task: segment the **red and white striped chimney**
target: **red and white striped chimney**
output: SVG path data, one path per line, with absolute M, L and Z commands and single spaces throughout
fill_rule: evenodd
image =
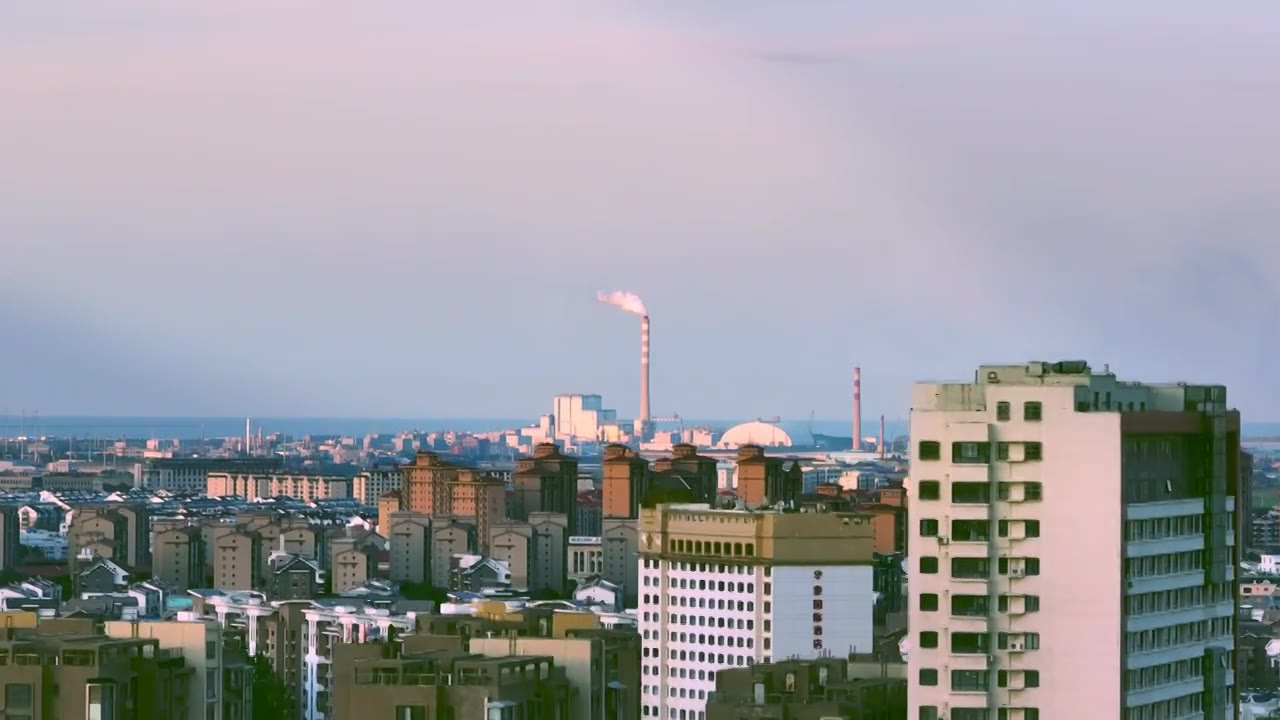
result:
M 640 417 L 647 426 L 651 420 L 650 391 L 650 373 L 649 369 L 650 361 L 650 320 L 648 315 L 643 315 L 641 326 L 641 384 Z
M 861 449 L 861 409 L 860 386 L 860 367 L 855 367 L 853 371 L 853 403 L 852 450 L 856 452 Z

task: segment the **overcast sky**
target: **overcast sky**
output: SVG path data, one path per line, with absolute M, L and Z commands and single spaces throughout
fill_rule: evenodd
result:
M 977 363 L 1084 357 L 1129 379 L 1222 382 L 1249 420 L 1280 419 L 1274 364 L 1280 236 L 1280 10 L 1269 0 L 1216 4 L 1139 0 L 1101 9 L 1063 1 L 932 4 L 721 0 L 500 3 L 121 0 L 105 3 L 44 0 L 0 4 L 0 406 L 51 414 L 529 416 L 548 411 L 554 392 L 599 392 L 625 416 L 638 407 L 638 320 L 594 302 L 596 290 L 630 289 L 645 298 L 653 318 L 653 410 L 693 417 L 847 417 L 851 367 L 862 365 L 866 413 L 905 417 L 912 380 L 970 378 Z

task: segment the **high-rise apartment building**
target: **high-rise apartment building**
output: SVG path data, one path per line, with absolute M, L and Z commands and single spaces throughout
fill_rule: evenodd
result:
M 870 651 L 874 645 L 873 532 L 869 516 L 853 513 L 719 510 L 700 504 L 664 504 L 640 510 L 639 624 L 642 637 L 642 716 L 677 720 L 704 720 L 708 695 L 715 690 L 717 671 L 785 658 L 808 658 Z
M 518 460 L 513 479 L 513 492 L 508 509 L 509 516 L 515 520 L 528 521 L 530 513 L 559 513 L 567 516 L 571 535 L 577 534 L 577 516 L 576 511 L 578 472 L 578 459 L 564 455 L 552 442 L 537 445 L 532 456 Z
M 1239 482 L 1239 415 L 1227 408 L 1224 386 L 1156 385 L 1119 381 L 1109 372 L 1095 373 L 1083 362 L 1033 363 L 980 367 L 972 383 L 926 383 L 915 386 L 911 419 L 911 469 L 909 718 L 926 720 L 1047 720 L 1085 716 L 1098 720 L 1142 720 L 1233 717 L 1235 510 Z
M 501 522 L 507 517 L 506 502 L 506 483 L 491 474 L 472 468 L 458 466 L 441 459 L 437 453 L 422 451 L 417 453 L 414 462 L 401 467 L 404 487 L 402 509 L 426 515 L 433 518 L 449 518 L 472 525 L 482 552 L 486 551 L 491 526 Z

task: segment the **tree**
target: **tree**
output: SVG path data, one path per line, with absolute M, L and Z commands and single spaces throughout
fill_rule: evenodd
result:
M 253 669 L 252 692 L 253 718 L 287 718 L 295 716 L 295 699 L 290 691 L 273 669 L 265 656 L 255 656 L 249 660 Z

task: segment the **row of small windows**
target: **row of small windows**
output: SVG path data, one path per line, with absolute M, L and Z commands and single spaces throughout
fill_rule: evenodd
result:
M 1223 583 L 1212 583 L 1205 586 L 1198 586 L 1131 595 L 1125 598 L 1125 610 L 1127 614 L 1133 616 L 1192 608 L 1232 600 L 1231 584 Z
M 720 556 L 747 557 L 754 557 L 755 553 L 754 543 L 699 541 L 676 539 L 672 541 L 673 552 L 684 554 L 704 554 Z
M 714 683 L 716 678 L 716 671 L 700 669 L 699 670 L 680 668 L 668 667 L 668 677 L 694 680 L 710 682 Z M 644 670 L 644 674 L 660 675 L 658 668 L 646 666 Z M 657 650 L 654 648 L 654 655 L 657 656 Z
M 716 663 L 722 666 L 727 665 L 751 665 L 754 661 L 753 657 L 730 654 L 722 654 L 671 649 L 668 649 L 667 659 L 673 661 L 681 661 L 705 663 L 710 662 Z
M 1040 421 L 1042 418 L 1042 403 L 1037 401 L 1028 401 L 1023 404 L 1023 419 L 1026 421 Z M 996 407 L 998 421 L 1009 421 L 1011 418 L 1011 404 L 1006 401 L 999 401 Z
M 1126 708 L 1124 715 L 1124 720 L 1163 720 L 1167 718 L 1197 716 L 1204 710 L 1204 693 L 1196 693 L 1174 699 L 1161 701 L 1138 707 Z
M 679 571 L 688 572 L 714 572 L 719 574 L 738 575 L 754 575 L 755 567 L 740 565 L 728 565 L 712 563 L 690 563 L 673 561 L 668 564 L 668 570 L 675 572 Z M 659 559 L 650 557 L 642 557 L 642 567 L 646 569 L 657 570 L 662 568 L 663 561 Z M 764 577 L 771 577 L 771 567 L 765 566 L 763 570 Z
M 997 710 L 997 720 L 1009 720 L 1020 717 L 1024 720 L 1040 720 L 1039 709 L 1030 707 L 1022 708 L 1010 708 L 1002 707 Z M 990 708 L 951 708 L 947 716 L 951 720 L 990 720 Z M 935 706 L 920 706 L 918 716 L 919 720 L 940 720 L 939 709 Z
M 1172 553 L 1168 553 L 1137 558 L 1130 558 L 1125 560 L 1125 578 L 1131 578 L 1158 577 L 1173 574 L 1191 572 L 1203 570 L 1206 565 L 1206 551 L 1197 550 Z
M 1233 618 L 1222 617 L 1141 631 L 1126 633 L 1126 647 L 1128 652 L 1133 653 L 1154 651 L 1229 636 L 1233 631 Z
M 969 692 L 987 692 L 993 672 L 983 670 L 951 670 L 950 675 L 950 687 L 952 691 Z M 995 672 L 998 687 L 1005 688 L 1009 687 L 1011 678 L 1016 683 L 1020 675 L 1022 689 L 1039 687 L 1039 672 L 1034 670 L 1017 670 L 1011 671 L 1001 670 Z M 921 668 L 919 672 L 919 683 L 923 686 L 938 686 L 938 670 L 930 668 Z
M 1187 515 L 1183 516 L 1138 520 L 1130 520 L 1126 522 L 1125 533 L 1126 541 L 1144 541 L 1203 534 L 1203 515 Z
M 985 633 L 951 632 L 948 639 L 951 652 L 957 654 L 968 654 L 985 653 L 989 651 L 989 636 Z M 999 649 L 1037 650 L 1040 646 L 1040 637 L 1038 633 L 1003 633 L 997 635 Z M 920 648 L 937 649 L 939 645 L 939 633 L 935 631 L 922 631 L 919 636 Z
M 705 720 L 705 711 L 688 711 L 684 709 L 679 709 L 678 713 L 676 708 L 668 708 L 668 720 Z M 651 705 L 644 705 L 642 708 L 642 714 L 647 717 L 660 717 L 659 707 Z
M 989 558 L 951 558 L 951 577 L 963 579 L 985 579 L 991 575 L 991 563 Z M 1000 575 L 1040 575 L 1040 560 L 1036 557 L 1015 558 L 1001 557 L 997 559 L 997 570 Z M 937 574 L 939 570 L 939 559 L 935 556 L 922 556 L 919 560 L 919 572 L 923 574 Z
M 990 597 L 986 595 L 950 595 L 950 615 L 962 617 L 987 617 L 990 613 Z M 997 596 L 997 608 L 999 612 L 1009 612 L 1010 600 L 1014 600 L 1013 606 L 1016 607 L 1016 599 L 1022 599 L 1022 612 L 1039 612 L 1040 600 L 1039 595 L 1013 594 L 1002 594 Z M 935 612 L 939 610 L 939 595 L 932 593 L 923 593 L 919 595 L 919 609 L 924 612 Z M 921 647 L 937 647 L 924 645 L 925 640 L 922 632 Z
M 1197 657 L 1193 659 L 1186 659 L 1140 669 L 1126 671 L 1126 690 L 1130 692 L 1155 688 L 1171 684 L 1197 679 L 1204 676 L 1204 658 Z
M 681 625 L 711 627 L 716 627 L 716 622 L 723 619 L 723 618 L 677 614 L 668 614 L 668 621 L 670 624 Z M 754 603 L 747 603 L 737 602 L 737 611 L 754 612 Z M 770 612 L 769 603 L 766 603 L 765 611 Z M 734 609 L 730 606 L 729 610 Z
M 991 442 L 972 442 L 958 441 L 951 444 L 951 462 L 955 464 L 984 464 L 991 461 Z M 938 461 L 942 459 L 941 443 L 937 441 L 920 441 L 917 459 L 924 461 Z M 1043 459 L 1043 447 L 1041 442 L 1030 441 L 1018 443 L 1023 449 L 1023 461 L 1038 461 Z M 996 460 L 1009 460 L 1011 456 L 1011 448 L 1014 443 L 1008 442 L 996 442 Z
M 991 483 L 975 482 L 956 482 L 951 484 L 951 502 L 955 504 L 989 504 Z M 1022 501 L 1042 501 L 1042 483 L 1029 482 L 996 482 L 998 500 L 1010 501 L 1016 497 L 1015 486 L 1021 485 L 1023 489 Z M 916 485 L 917 500 L 941 501 L 941 483 L 936 480 L 921 480 Z
M 973 541 L 987 541 L 989 533 L 989 520 L 952 520 L 949 539 L 956 542 Z M 1036 520 L 998 520 L 997 525 L 998 536 L 1004 538 L 1009 537 L 1010 529 L 1010 523 L 1020 523 L 1022 531 L 1022 536 L 1028 538 L 1040 537 L 1040 522 Z M 939 520 L 923 517 L 919 522 L 920 536 L 929 537 L 937 536 L 939 532 Z
M 700 579 L 695 582 L 691 579 L 668 577 L 668 586 L 672 588 L 707 591 L 732 592 L 747 594 L 754 594 L 756 585 L 752 582 L 730 582 Z M 642 585 L 657 587 L 661 586 L 661 579 L 645 576 L 642 581 Z M 771 594 L 771 583 L 766 582 L 763 589 L 765 594 Z M 657 602 L 656 595 L 654 602 Z

